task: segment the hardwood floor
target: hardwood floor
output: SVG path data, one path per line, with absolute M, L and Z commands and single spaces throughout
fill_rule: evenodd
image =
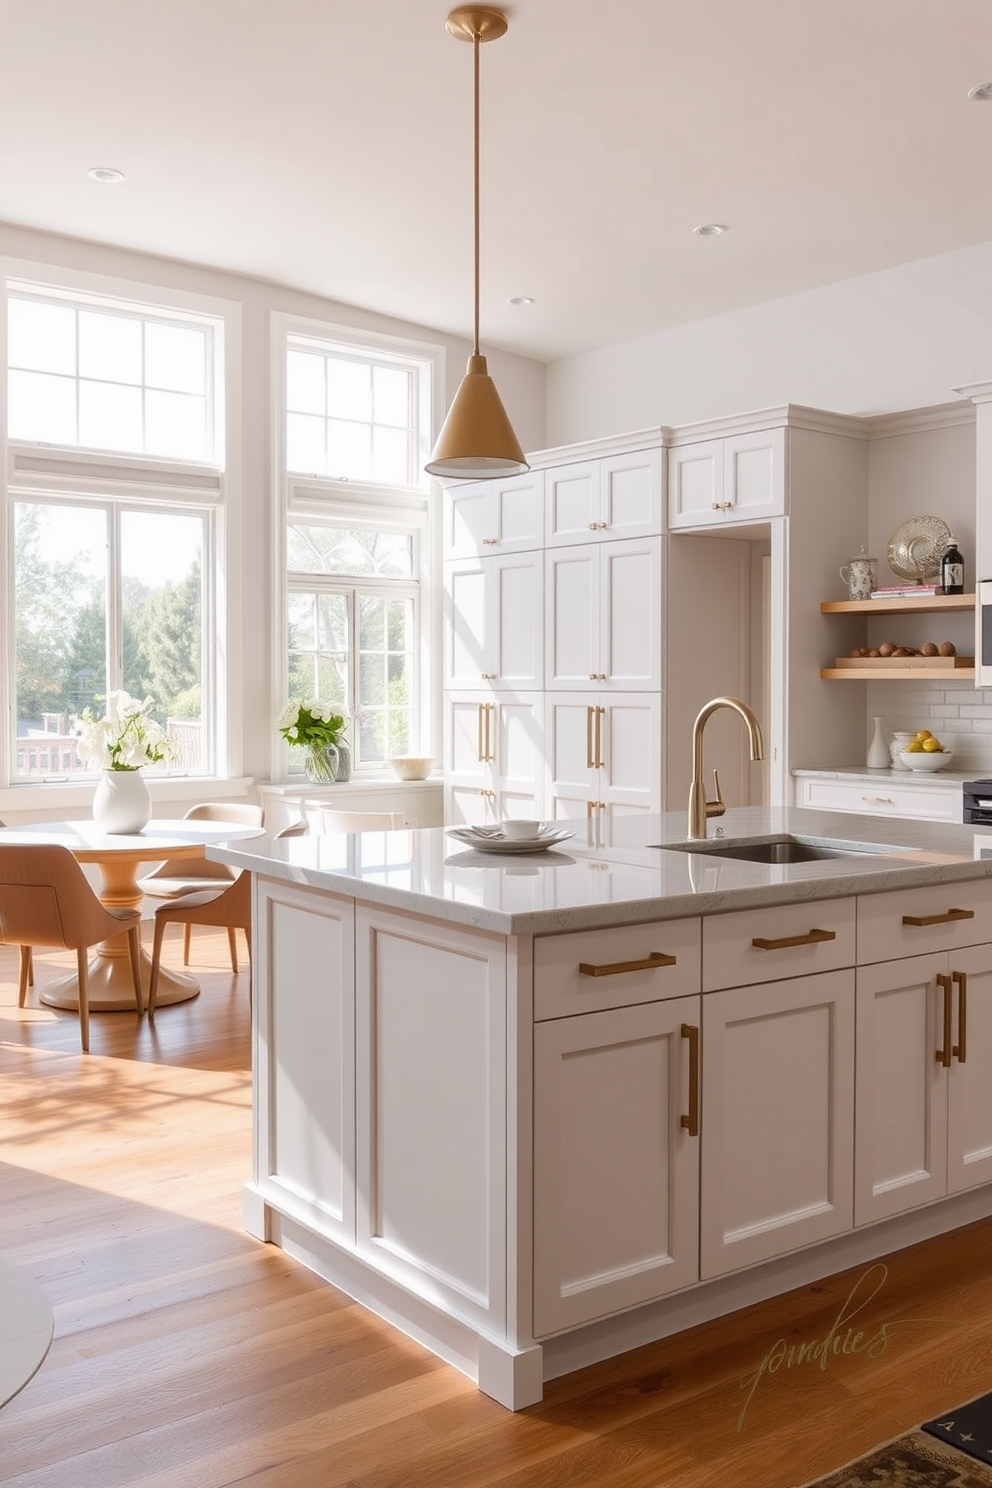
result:
M 892 1257 L 884 1284 L 872 1299 L 868 1277 L 830 1333 L 864 1267 L 552 1383 L 541 1406 L 513 1415 L 476 1391 L 473 1384 L 274 1249 L 251 1240 L 240 1228 L 240 1188 L 250 1166 L 249 1026 L 245 977 L 231 977 L 224 937 L 198 931 L 193 954 L 204 987 L 198 1000 L 158 1011 L 154 1024 L 125 1013 L 92 1015 L 90 1056 L 80 1055 L 77 1018 L 39 1005 L 36 987 L 24 1012 L 16 1008 L 16 954 L 0 947 L 0 1255 L 28 1269 L 53 1300 L 57 1336 L 36 1378 L 0 1412 L 0 1482 L 13 1488 L 346 1488 L 556 1488 L 794 1488 L 939 1411 L 992 1388 L 992 1222 Z M 39 956 L 38 984 L 67 961 Z M 828 1347 L 799 1363 L 798 1347 L 827 1337 Z M 179 944 L 168 940 L 166 957 L 178 965 Z

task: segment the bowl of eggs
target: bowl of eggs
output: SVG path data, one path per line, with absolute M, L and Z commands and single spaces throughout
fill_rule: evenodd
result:
M 917 772 L 935 772 L 947 767 L 953 758 L 953 754 L 929 730 L 923 729 L 918 731 L 904 746 L 900 752 L 899 758 L 904 767 Z

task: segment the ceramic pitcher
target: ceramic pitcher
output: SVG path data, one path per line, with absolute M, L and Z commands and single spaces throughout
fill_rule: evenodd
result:
M 840 576 L 849 589 L 849 599 L 854 600 L 865 600 L 870 598 L 872 592 L 877 586 L 877 560 L 867 555 L 863 545 L 857 556 L 851 558 L 848 563 L 839 570 Z

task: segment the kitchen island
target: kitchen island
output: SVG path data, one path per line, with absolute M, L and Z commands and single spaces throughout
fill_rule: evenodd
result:
M 581 835 L 541 853 L 505 857 L 473 850 L 438 829 L 229 844 L 210 855 L 254 871 L 254 1173 L 246 1189 L 245 1224 L 467 1373 L 512 1410 L 539 1401 L 545 1380 L 992 1213 L 992 855 L 992 831 L 892 821 L 862 821 L 808 810 L 734 810 L 719 821 L 726 849 L 785 834 L 834 845 L 840 855 L 787 864 L 676 850 L 687 838 L 684 814 L 615 820 L 604 846 L 584 846 Z

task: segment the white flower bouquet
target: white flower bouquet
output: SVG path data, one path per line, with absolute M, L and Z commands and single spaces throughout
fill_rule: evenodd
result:
M 89 707 L 75 721 L 76 750 L 82 761 L 94 769 L 118 771 L 133 771 L 168 760 L 172 751 L 163 729 L 151 716 L 152 699 L 137 700 L 124 691 L 116 689 L 97 701 L 105 701 L 106 711 L 102 717 L 97 717 Z
M 315 699 L 304 701 L 292 700 L 286 703 L 277 720 L 278 730 L 290 744 L 316 749 L 339 743 L 348 725 L 345 715 L 336 711 L 329 705 Z

